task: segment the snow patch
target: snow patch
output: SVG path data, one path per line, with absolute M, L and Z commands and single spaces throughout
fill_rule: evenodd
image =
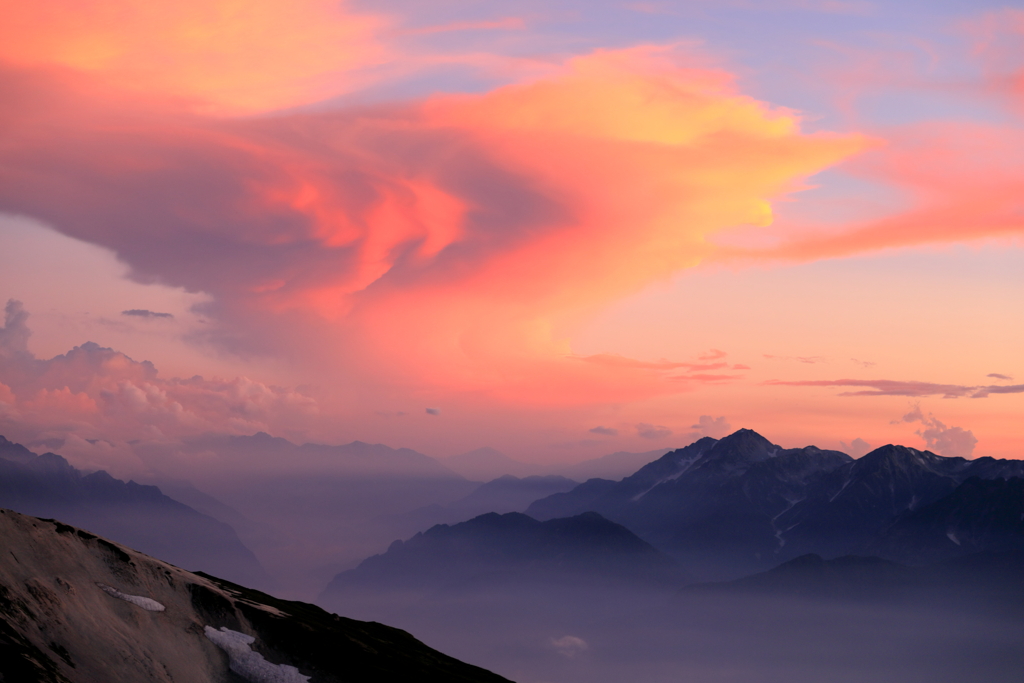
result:
M 641 498 L 658 486 L 664 483 L 678 479 L 692 468 L 697 462 L 701 460 L 705 452 L 702 451 L 697 454 L 681 460 L 676 463 L 678 469 L 674 472 L 657 480 L 655 483 L 648 488 L 633 496 L 630 500 L 634 502 Z
M 853 477 L 851 473 L 841 488 L 833 495 L 829 498 L 829 502 L 833 502 L 850 484 L 853 480 Z
M 228 654 L 230 670 L 244 678 L 251 683 L 307 683 L 311 678 L 301 674 L 297 668 L 289 665 L 276 665 L 269 662 L 260 654 L 252 651 L 251 646 L 255 641 L 254 637 L 222 627 L 218 630 L 210 626 L 204 626 L 205 636 Z
M 126 594 L 113 587 L 100 583 L 95 584 L 109 595 L 124 601 L 131 603 L 148 611 L 159 612 L 165 611 L 165 605 L 146 597 Z

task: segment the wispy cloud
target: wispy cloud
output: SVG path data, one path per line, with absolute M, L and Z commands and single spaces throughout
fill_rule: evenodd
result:
M 655 425 L 647 423 L 640 423 L 635 426 L 638 436 L 647 439 L 661 439 L 670 436 L 673 432 L 667 427 L 660 425 Z
M 827 363 L 827 358 L 820 356 L 785 356 L 766 354 L 762 354 L 765 359 L 773 360 L 794 361 L 806 364 L 810 364 Z
M 144 309 L 132 309 L 128 310 L 122 311 L 121 315 L 127 316 L 147 318 L 173 318 L 173 314 L 162 312 L 156 312 Z
M 865 390 L 841 392 L 840 396 L 905 396 L 914 397 L 939 396 L 946 398 L 968 397 L 975 398 L 986 398 L 991 394 L 1007 394 L 1024 393 L 1024 385 L 966 385 L 944 384 L 916 381 L 839 379 L 835 380 L 801 380 L 797 381 L 769 380 L 764 384 L 780 386 L 851 387 L 865 387 Z
M 605 436 L 617 436 L 619 432 L 614 428 L 610 428 L 602 426 L 598 426 L 588 430 L 589 432 Z
M 558 638 L 551 638 L 549 642 L 552 647 L 560 654 L 568 658 L 573 658 L 578 655 L 589 650 L 589 644 L 583 639 L 575 636 L 568 635 Z

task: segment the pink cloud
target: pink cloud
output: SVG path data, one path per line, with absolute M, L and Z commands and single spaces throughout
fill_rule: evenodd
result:
M 932 415 L 924 415 L 919 407 L 915 407 L 911 412 L 903 416 L 902 422 L 909 423 L 921 423 L 924 428 L 915 432 L 925 440 L 927 448 L 936 450 L 942 455 L 949 457 L 955 457 L 970 458 L 978 441 L 972 432 L 959 427 L 948 427 Z
M 974 398 L 986 398 L 991 394 L 1009 394 L 1024 393 L 1024 385 L 975 385 L 971 386 L 965 385 L 943 384 L 915 381 L 875 380 L 840 379 L 836 380 L 805 380 L 797 381 L 769 380 L 764 384 L 780 386 L 831 387 L 864 387 L 868 389 L 860 391 L 842 392 L 841 396 L 903 396 L 920 397 L 937 395 L 946 398 L 955 398 L 968 396 Z
M 304 358 L 310 370 L 373 385 L 432 387 L 451 392 L 479 392 L 514 403 L 619 401 L 681 390 L 655 368 L 627 361 L 577 360 L 554 330 L 564 321 L 700 262 L 712 249 L 705 236 L 730 224 L 769 220 L 772 200 L 793 190 L 801 178 L 861 150 L 861 136 L 803 135 L 794 113 L 770 107 L 738 92 L 729 73 L 687 66 L 687 56 L 664 48 L 645 47 L 573 58 L 553 75 L 477 95 L 439 96 L 420 103 L 238 120 L 201 116 L 160 95 L 141 97 L 102 89 L 90 74 L 8 68 L 0 73 L 8 123 L 22 131 L 0 154 L 0 209 L 42 218 L 66 234 L 111 248 L 132 268 L 133 277 L 208 293 L 214 301 L 203 311 L 213 323 L 206 340 L 234 351 Z M 705 362 L 675 365 L 691 372 L 688 381 L 720 381 L 715 351 Z
M 15 302 L 8 302 L 4 328 L 0 328 L 0 433 L 29 442 L 77 438 L 83 448 L 86 439 L 115 441 L 120 444 L 139 439 L 156 442 L 169 441 L 209 431 L 246 434 L 262 431 L 299 434 L 311 428 L 320 411 L 316 401 L 295 391 L 270 386 L 241 377 L 228 380 L 196 378 L 163 378 L 149 362 L 138 362 L 113 350 L 89 342 L 51 359 L 36 359 L 20 342 L 27 337 L 27 313 Z M 83 451 L 79 465 L 111 466 L 107 460 L 91 462 Z M 139 463 L 122 462 L 120 466 L 135 469 Z M 19 340 L 16 344 L 3 343 L 13 338 Z

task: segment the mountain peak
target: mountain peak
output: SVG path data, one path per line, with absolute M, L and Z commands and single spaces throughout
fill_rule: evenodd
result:
M 928 451 L 922 451 L 909 447 L 898 445 L 888 444 L 868 453 L 855 462 L 858 470 L 872 469 L 880 467 L 906 469 L 924 469 L 944 472 L 952 468 L 959 468 L 970 462 L 962 458 L 941 456 Z
M 724 467 L 729 471 L 739 468 L 743 468 L 757 462 L 772 458 L 783 449 L 773 444 L 755 431 L 748 429 L 740 429 L 716 442 L 708 453 L 706 460 L 700 467 L 720 468 Z

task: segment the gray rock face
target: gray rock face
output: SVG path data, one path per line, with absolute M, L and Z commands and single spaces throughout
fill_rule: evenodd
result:
M 236 683 L 254 670 L 268 681 L 361 682 L 416 680 L 499 683 L 505 679 L 432 650 L 405 632 L 378 624 L 349 620 L 304 603 L 286 601 L 205 575 L 193 574 L 65 524 L 0 509 L 0 537 L 4 542 L 0 562 L 0 680 L 51 683 L 138 683 L 182 681 L 193 683 Z M 253 652 L 227 652 L 226 646 L 250 646 Z

